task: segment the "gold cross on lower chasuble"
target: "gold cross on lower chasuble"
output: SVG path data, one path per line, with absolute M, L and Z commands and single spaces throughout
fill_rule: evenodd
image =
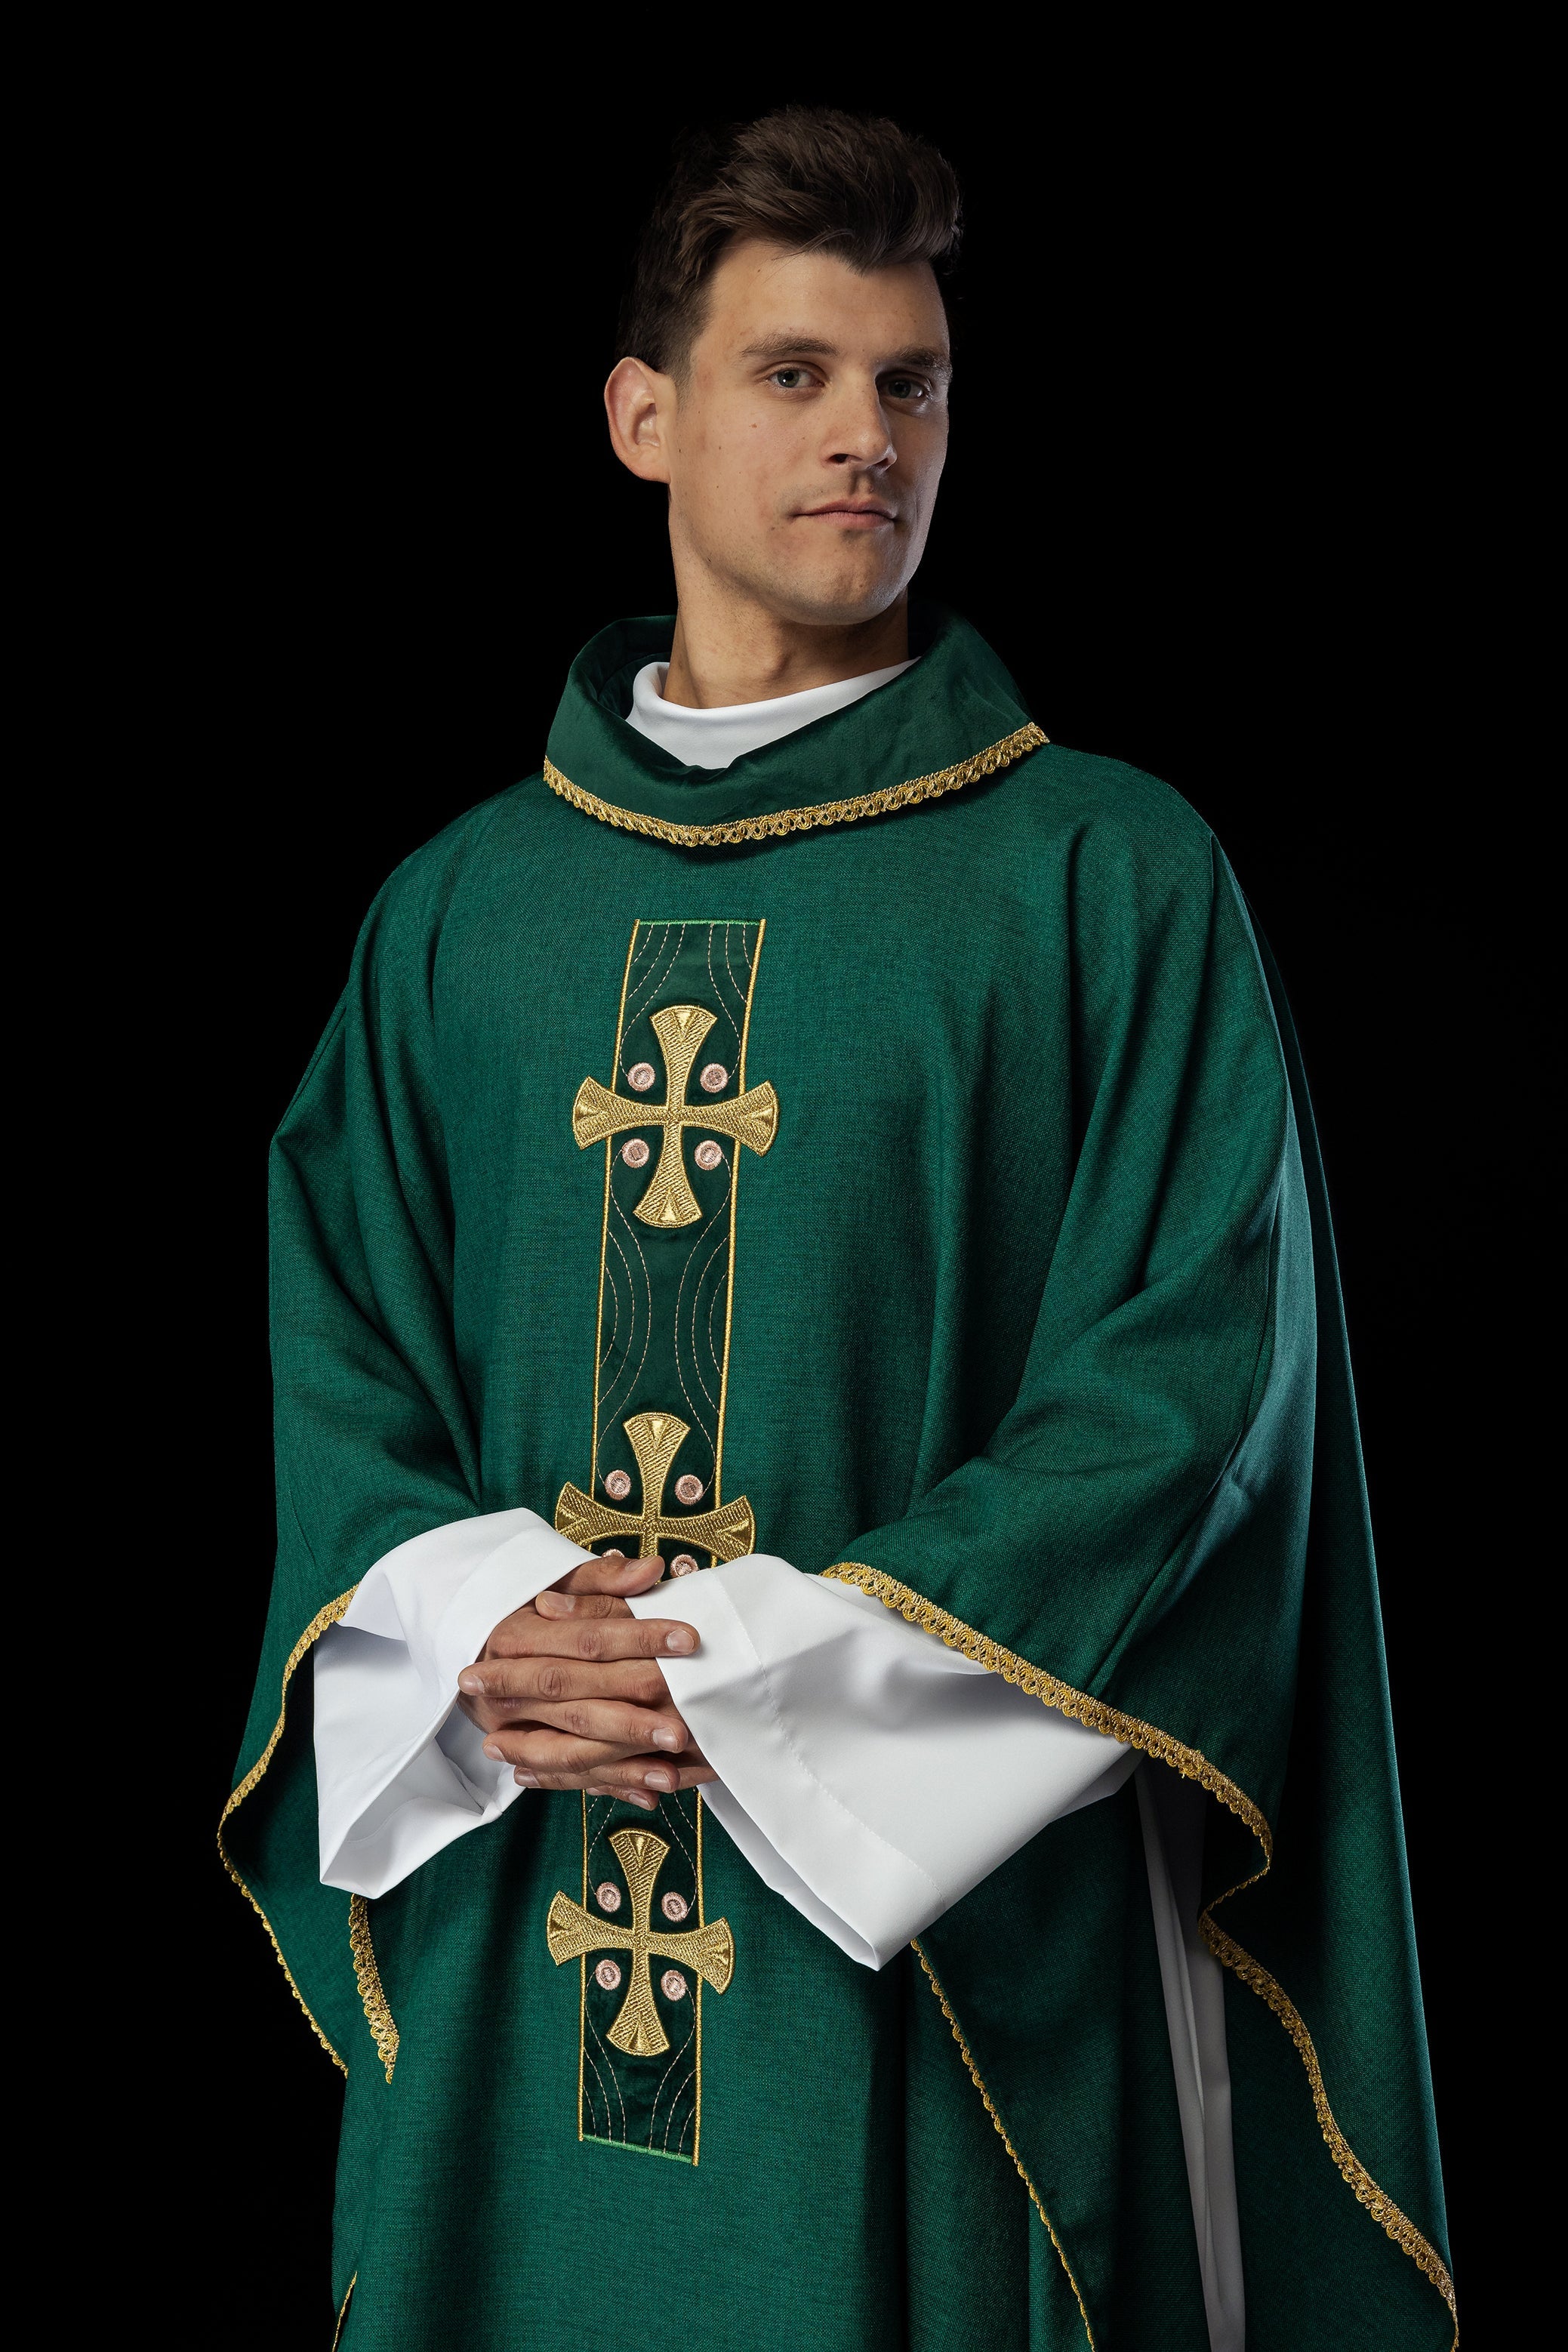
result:
M 591 1077 L 583 1079 L 573 1106 L 571 1126 L 580 1149 L 628 1129 L 658 1124 L 664 1131 L 653 1174 L 633 1213 L 642 1221 L 659 1227 L 679 1227 L 697 1221 L 703 1213 L 685 1171 L 682 1138 L 686 1127 L 727 1135 L 761 1155 L 768 1151 L 777 1132 L 779 1104 L 773 1087 L 766 1082 L 730 1100 L 702 1105 L 687 1102 L 686 1087 L 702 1042 L 716 1024 L 716 1014 L 696 1005 L 671 1005 L 653 1013 L 651 1023 L 665 1062 L 666 1093 L 663 1104 L 643 1103 L 607 1088 Z M 728 1083 L 729 1073 L 716 1063 L 703 1071 L 699 1083 L 716 1091 Z M 627 1075 L 634 1087 L 652 1087 L 654 1073 L 641 1062 Z M 633 1149 L 646 1159 L 646 1148 L 639 1142 L 625 1149 L 629 1165 Z
M 657 2056 L 670 2046 L 653 2000 L 649 1962 L 653 1956 L 681 1961 L 721 1995 L 727 1990 L 734 1969 L 734 1938 L 726 1918 L 683 1932 L 655 1928 L 651 1918 L 653 1884 L 671 1847 L 650 1831 L 622 1829 L 609 1839 L 626 1878 L 632 1917 L 624 1931 L 597 1917 L 560 1891 L 554 1895 L 547 1919 L 547 1944 L 556 1965 L 597 1951 L 628 1951 L 631 1957 L 625 1999 L 607 2037 L 612 2044 L 631 2056 Z M 666 1986 L 671 1998 L 685 1997 L 683 1982 Z M 614 1970 L 610 1971 L 610 1989 L 614 1990 Z
M 608 1535 L 635 1539 L 641 1558 L 663 1557 L 663 1546 L 673 1539 L 708 1551 L 720 1562 L 740 1559 L 755 1548 L 755 1521 L 750 1504 L 744 1496 L 714 1511 L 664 1517 L 664 1486 L 677 1452 L 690 1427 L 674 1414 L 646 1412 L 630 1417 L 623 1425 L 641 1475 L 643 1509 L 638 1513 L 620 1510 L 601 1503 L 569 1482 L 561 1490 L 555 1515 L 556 1528 L 586 1549 Z M 674 1572 L 684 1572 L 678 1557 Z

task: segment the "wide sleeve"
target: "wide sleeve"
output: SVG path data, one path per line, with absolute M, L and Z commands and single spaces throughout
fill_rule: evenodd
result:
M 442 1117 L 433 991 L 444 919 L 473 837 L 488 814 L 477 811 L 393 876 L 366 919 L 344 995 L 274 1141 L 269 1171 L 272 1349 L 275 1389 L 277 1554 L 262 1657 L 235 1790 L 219 1835 L 226 1864 L 266 1919 L 303 2005 L 334 2055 L 363 2029 L 348 1943 L 349 1892 L 322 1887 L 308 1661 L 327 1629 L 348 1620 L 357 1591 L 379 1564 L 422 1537 L 444 1552 L 434 1587 L 466 1641 L 461 1588 L 497 1553 L 504 1530 L 467 1538 L 465 1526 L 483 1515 L 475 1416 L 455 1351 L 453 1320 L 453 1217 Z M 390 1647 L 384 1602 L 359 1640 Z M 484 1601 L 500 1617 L 512 1604 L 492 1570 Z M 385 1711 L 366 1720 L 369 1748 L 385 1747 Z M 436 1618 L 408 1611 L 416 1639 L 436 1633 Z M 416 1681 L 441 1644 L 407 1663 Z
M 1016 1394 L 982 1447 L 885 1523 L 852 1537 L 829 1570 L 1059 1714 L 1140 1750 L 1150 1770 L 1205 1791 L 1200 1853 L 1170 1927 L 1223 1965 L 1238 2201 L 1249 2311 L 1295 2314 L 1308 2277 L 1316 2312 L 1343 2341 L 1353 2309 L 1389 2345 L 1446 2345 L 1453 2307 L 1374 1561 L 1327 1197 L 1289 1008 L 1228 867 L 1210 842 L 1169 852 L 1114 835 L 1082 841 L 1071 903 L 1075 1158 Z M 1019 2025 L 1049 2015 L 1069 1946 L 1042 1936 L 1025 1956 L 997 1924 L 1030 1882 L 1005 1864 L 923 1936 L 922 1946 L 1022 2165 L 1068 2214 L 1085 2176 L 1063 2176 L 1059 2151 L 1091 2144 L 1096 2103 L 1058 2067 L 1051 2035 Z M 1109 2294 L 1115 2264 L 1101 2247 L 1092 2293 Z
M 1198 1753 L 1254 1829 L 1278 1792 L 1290 1720 L 1311 1472 L 1314 1358 L 1311 1236 L 1281 1035 L 1245 910 L 1228 866 L 1206 839 L 1162 860 L 1124 841 L 1085 842 L 1077 865 L 1071 915 L 1076 1159 L 1017 1395 L 986 1444 L 890 1523 L 856 1535 L 830 1570 L 1081 1723 L 1185 1767 Z

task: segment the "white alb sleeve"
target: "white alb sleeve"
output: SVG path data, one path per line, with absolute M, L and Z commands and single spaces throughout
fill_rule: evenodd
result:
M 877 1969 L 1051 1821 L 1114 1792 L 1136 1764 L 1133 1749 L 1066 1718 L 852 1587 L 802 1573 L 778 1558 L 757 1554 L 631 1600 L 633 1615 L 685 1618 L 701 1636 L 694 1655 L 661 1659 L 673 1699 L 720 1780 L 704 1790 L 705 1801 L 759 1876 L 853 1959 Z
M 476 1656 L 496 1625 L 590 1556 L 528 1509 L 517 1508 L 441 1526 L 399 1546 L 368 1570 L 343 1618 L 319 1638 L 314 1652 L 314 1742 L 317 1766 L 321 1882 L 371 1897 L 384 1895 L 453 1840 L 496 1819 L 521 1793 L 510 1767 L 483 1756 L 484 1735 L 456 1707 L 456 1677 Z

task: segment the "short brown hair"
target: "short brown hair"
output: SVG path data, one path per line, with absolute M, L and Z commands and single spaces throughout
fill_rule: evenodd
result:
M 690 135 L 682 144 L 674 170 L 643 231 L 620 322 L 620 351 L 666 374 L 681 371 L 703 320 L 706 285 L 728 244 L 755 236 L 791 251 L 830 251 L 861 272 L 922 260 L 936 265 L 955 257 L 960 231 L 960 195 L 955 173 L 936 149 L 885 118 L 860 118 L 829 108 L 792 106 L 720 133 Z

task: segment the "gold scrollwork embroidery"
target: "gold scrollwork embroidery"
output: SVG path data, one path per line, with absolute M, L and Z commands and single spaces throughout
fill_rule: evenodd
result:
M 1030 721 L 987 749 L 948 768 L 873 792 L 832 802 L 710 824 L 685 824 L 650 817 L 617 806 L 571 782 L 547 756 L 543 763 L 543 779 L 550 790 L 579 810 L 602 823 L 678 847 L 709 847 L 734 845 L 883 815 L 956 790 L 1014 763 L 1051 740 L 1038 726 Z
M 365 1897 L 357 1894 L 351 1897 L 350 1914 L 350 1945 L 361 2003 L 385 2071 L 386 2083 L 392 2084 L 399 2045 L 399 2035 L 382 1982 L 371 1937 L 369 1906 Z
M 664 1131 L 653 1176 L 633 1213 L 642 1221 L 659 1227 L 679 1227 L 697 1222 L 703 1213 L 685 1170 L 681 1138 L 685 1128 L 727 1135 L 760 1155 L 766 1154 L 777 1137 L 779 1099 L 771 1085 L 765 1082 L 729 1100 L 694 1105 L 685 1098 L 689 1075 L 703 1040 L 716 1023 L 715 1013 L 695 1005 L 673 1005 L 653 1013 L 651 1023 L 666 1063 L 665 1100 L 657 1104 L 609 1090 L 591 1076 L 583 1079 L 572 1108 L 572 1129 L 580 1150 L 629 1129 L 657 1124 Z
M 1358 2200 L 1442 2295 L 1456 2324 L 1450 2352 L 1458 2352 L 1457 2308 L 1451 2278 L 1437 2252 L 1356 2158 L 1333 2117 L 1311 2032 L 1280 1984 L 1215 1924 L 1212 1911 L 1265 1874 L 1272 1861 L 1272 1833 L 1262 1811 L 1200 1753 L 1155 1727 L 1077 1691 L 985 1636 L 888 1575 L 860 1563 L 840 1562 L 823 1572 L 828 1579 L 852 1584 L 1057 1710 L 1122 1741 L 1196 1780 L 1252 1830 L 1263 1848 L 1265 1868 L 1225 1892 L 1202 1915 L 1198 1926 L 1214 1955 L 1267 2003 L 1289 2032 L 1308 2074 L 1317 2120 L 1330 2153 Z
M 547 1920 L 547 1944 L 556 1965 L 598 1951 L 626 1951 L 631 1954 L 626 1996 L 607 2039 L 628 2055 L 658 2056 L 671 2046 L 653 1999 L 650 1960 L 654 1956 L 685 1962 L 721 1996 L 728 1988 L 734 1969 L 734 1937 L 726 1918 L 681 1932 L 656 1928 L 651 1920 L 653 1884 L 671 1846 L 649 1831 L 623 1829 L 609 1839 L 626 1878 L 632 1916 L 624 1930 L 594 1916 L 561 1891 L 553 1896 Z
M 218 1853 L 226 1872 L 257 1914 L 291 1990 L 319 2042 L 340 2071 L 347 2074 L 348 2066 L 326 2036 L 300 1991 L 265 1912 L 228 1855 L 224 1842 L 224 1825 L 258 1784 L 269 1765 L 285 1728 L 287 1689 L 294 1673 L 319 1635 L 342 1617 L 352 1600 L 357 1586 L 343 1592 L 319 1612 L 298 1639 L 286 1661 L 281 1680 L 279 1715 L 261 1755 L 230 1796 L 221 1814 L 217 1835 Z

